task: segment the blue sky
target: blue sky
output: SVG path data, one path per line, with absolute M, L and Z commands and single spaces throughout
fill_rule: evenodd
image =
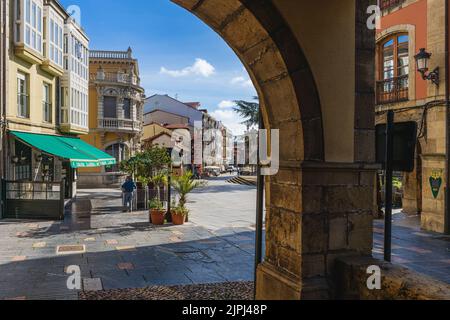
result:
M 60 0 L 66 8 L 71 5 L 78 5 L 81 10 L 81 22 L 91 41 L 90 48 L 100 50 L 125 50 L 131 45 L 134 55 L 139 61 L 142 83 L 148 96 L 155 94 L 168 94 L 184 102 L 198 101 L 218 119 L 222 121 L 237 134 L 241 134 L 245 127 L 239 124 L 241 120 L 231 110 L 233 100 L 250 100 L 257 94 L 247 74 L 236 55 L 217 34 L 195 16 L 167 0 Z

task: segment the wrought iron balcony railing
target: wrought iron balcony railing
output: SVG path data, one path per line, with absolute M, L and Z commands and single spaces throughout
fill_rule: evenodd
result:
M 397 6 L 403 3 L 406 0 L 380 0 L 380 9 L 383 10 L 389 9 L 393 7 Z
M 406 101 L 408 100 L 409 96 L 408 97 L 409 92 L 408 88 L 409 84 L 409 75 L 404 75 L 406 76 L 397 77 L 381 81 L 377 81 L 376 90 L 377 104 L 382 104 Z

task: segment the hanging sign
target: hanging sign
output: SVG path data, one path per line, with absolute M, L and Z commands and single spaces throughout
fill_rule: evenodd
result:
M 432 173 L 429 179 L 432 193 L 434 199 L 437 199 L 443 182 L 443 177 L 442 179 L 443 174 L 443 170 L 439 169 L 435 169 L 437 170 L 432 170 Z

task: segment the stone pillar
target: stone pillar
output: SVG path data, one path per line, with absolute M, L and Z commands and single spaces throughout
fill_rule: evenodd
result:
M 414 171 L 410 173 L 405 173 L 403 181 L 403 197 L 402 202 L 403 212 L 407 214 L 414 215 L 421 213 L 421 180 L 421 162 L 419 158 L 422 155 L 418 155 L 416 159 Z
M 334 286 L 331 276 L 336 258 L 351 254 L 370 255 L 372 248 L 373 216 L 376 211 L 375 202 L 376 167 L 370 167 L 354 164 L 334 164 L 306 162 L 295 164 L 284 164 L 277 175 L 271 178 L 266 191 L 267 207 L 266 261 L 258 267 L 257 280 L 257 299 L 328 299 L 334 297 Z
M 99 120 L 102 120 L 104 117 L 104 98 L 103 91 L 101 87 L 98 87 L 97 90 L 97 122 L 96 126 L 99 126 Z

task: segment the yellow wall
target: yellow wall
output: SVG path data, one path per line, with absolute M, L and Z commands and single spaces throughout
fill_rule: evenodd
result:
M 152 124 L 144 126 L 143 133 L 143 137 L 142 135 L 141 141 L 146 140 L 155 136 L 163 132 L 167 133 L 170 135 L 172 135 L 172 131 L 163 127 L 163 126 L 156 124 Z
M 290 26 L 302 47 L 313 73 L 318 88 L 322 110 L 325 144 L 325 156 L 327 162 L 354 162 L 354 123 L 355 89 L 355 0 L 320 0 L 310 1 L 272 0 L 275 4 Z
M 9 91 L 7 105 L 7 116 L 9 123 L 8 127 L 12 130 L 19 130 L 40 133 L 52 134 L 56 133 L 56 128 L 55 124 L 56 116 L 56 77 L 49 74 L 42 70 L 38 64 L 31 64 L 14 55 L 10 55 L 9 63 L 8 82 L 7 93 Z M 17 75 L 19 71 L 27 76 L 28 82 L 28 88 L 30 115 L 28 119 L 18 117 L 17 89 Z M 44 82 L 51 85 L 52 105 L 53 116 L 52 117 L 52 123 L 46 123 L 43 119 L 43 88 Z

